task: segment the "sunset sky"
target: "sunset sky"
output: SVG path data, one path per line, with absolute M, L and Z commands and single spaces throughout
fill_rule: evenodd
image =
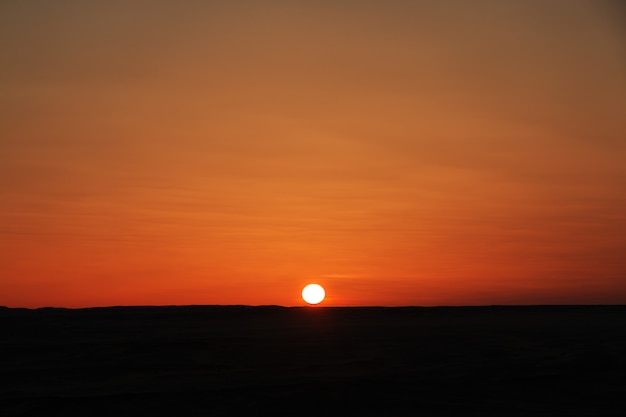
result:
M 139 1 L 27 0 L 0 2 L 0 304 L 12 307 L 203 304 L 302 305 L 300 289 L 311 281 L 326 287 L 326 305 L 433 305 L 626 303 L 626 8 L 623 2 L 606 0 L 455 1 L 447 0 Z

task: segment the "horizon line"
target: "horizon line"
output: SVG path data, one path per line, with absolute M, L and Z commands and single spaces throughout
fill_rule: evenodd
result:
M 419 305 L 350 305 L 343 306 L 339 305 L 296 305 L 288 306 L 272 304 L 251 305 L 241 304 L 175 304 L 153 305 L 109 305 L 99 306 L 77 307 L 46 306 L 38 307 L 11 307 L 0 304 L 0 309 L 19 310 L 29 310 L 33 311 L 42 310 L 88 310 L 92 309 L 141 308 L 184 308 L 189 307 L 212 308 L 268 308 L 291 309 L 349 309 L 372 308 L 386 308 L 391 309 L 414 308 L 432 309 L 439 308 L 495 308 L 510 307 L 514 308 L 519 307 L 626 307 L 626 304 L 591 304 L 495 304 L 473 305 L 435 305 L 431 306 Z

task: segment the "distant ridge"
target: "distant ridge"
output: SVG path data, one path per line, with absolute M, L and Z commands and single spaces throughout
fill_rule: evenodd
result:
M 4 305 L 0 305 L 0 309 L 7 310 L 79 310 L 102 309 L 120 309 L 124 308 L 131 309 L 156 308 L 278 308 L 282 309 L 297 308 L 324 308 L 359 309 L 366 308 L 389 309 L 420 308 L 432 309 L 449 308 L 466 308 L 471 309 L 494 308 L 546 308 L 579 307 L 617 307 L 626 306 L 626 304 L 503 304 L 469 305 L 439 305 L 433 306 L 411 305 L 388 306 L 380 305 L 346 306 L 326 306 L 322 305 L 314 306 L 303 305 L 293 306 L 271 305 L 221 304 L 172 304 L 170 305 L 118 305 L 102 306 L 80 307 L 61 307 L 55 306 L 33 307 L 9 307 Z
M 100 315 L 119 314 L 140 314 L 163 315 L 198 314 L 216 312 L 229 312 L 229 314 L 289 311 L 331 311 L 360 312 L 373 311 L 440 313 L 457 313 L 461 312 L 470 313 L 517 312 L 535 313 L 575 311 L 579 312 L 592 310 L 597 311 L 626 311 L 626 305 L 621 304 L 557 305 L 496 305 L 474 306 L 318 306 L 312 307 L 308 306 L 250 305 L 213 305 L 159 305 L 117 306 L 103 306 L 78 308 L 52 307 L 29 308 L 0 306 L 0 317 L 35 314 L 59 315 L 79 313 Z

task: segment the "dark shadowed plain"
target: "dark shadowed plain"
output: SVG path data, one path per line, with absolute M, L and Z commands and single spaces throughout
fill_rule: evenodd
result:
M 56 309 L 0 309 L 0 416 L 197 416 L 244 415 L 248 416 L 319 415 L 392 416 L 618 416 L 626 405 L 626 306 L 580 306 L 401 308 L 315 308 L 190 306 L 186 307 L 129 307 L 74 310 Z

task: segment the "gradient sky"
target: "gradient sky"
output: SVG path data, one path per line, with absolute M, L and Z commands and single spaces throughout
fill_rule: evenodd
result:
M 603 0 L 445 1 L 436 0 L 153 1 L 17 0 L 0 2 L 0 304 L 14 307 L 167 304 L 301 304 L 300 290 L 307 282 L 318 282 L 327 288 L 327 305 L 444 305 L 586 303 L 626 303 L 626 9 L 623 2 Z

